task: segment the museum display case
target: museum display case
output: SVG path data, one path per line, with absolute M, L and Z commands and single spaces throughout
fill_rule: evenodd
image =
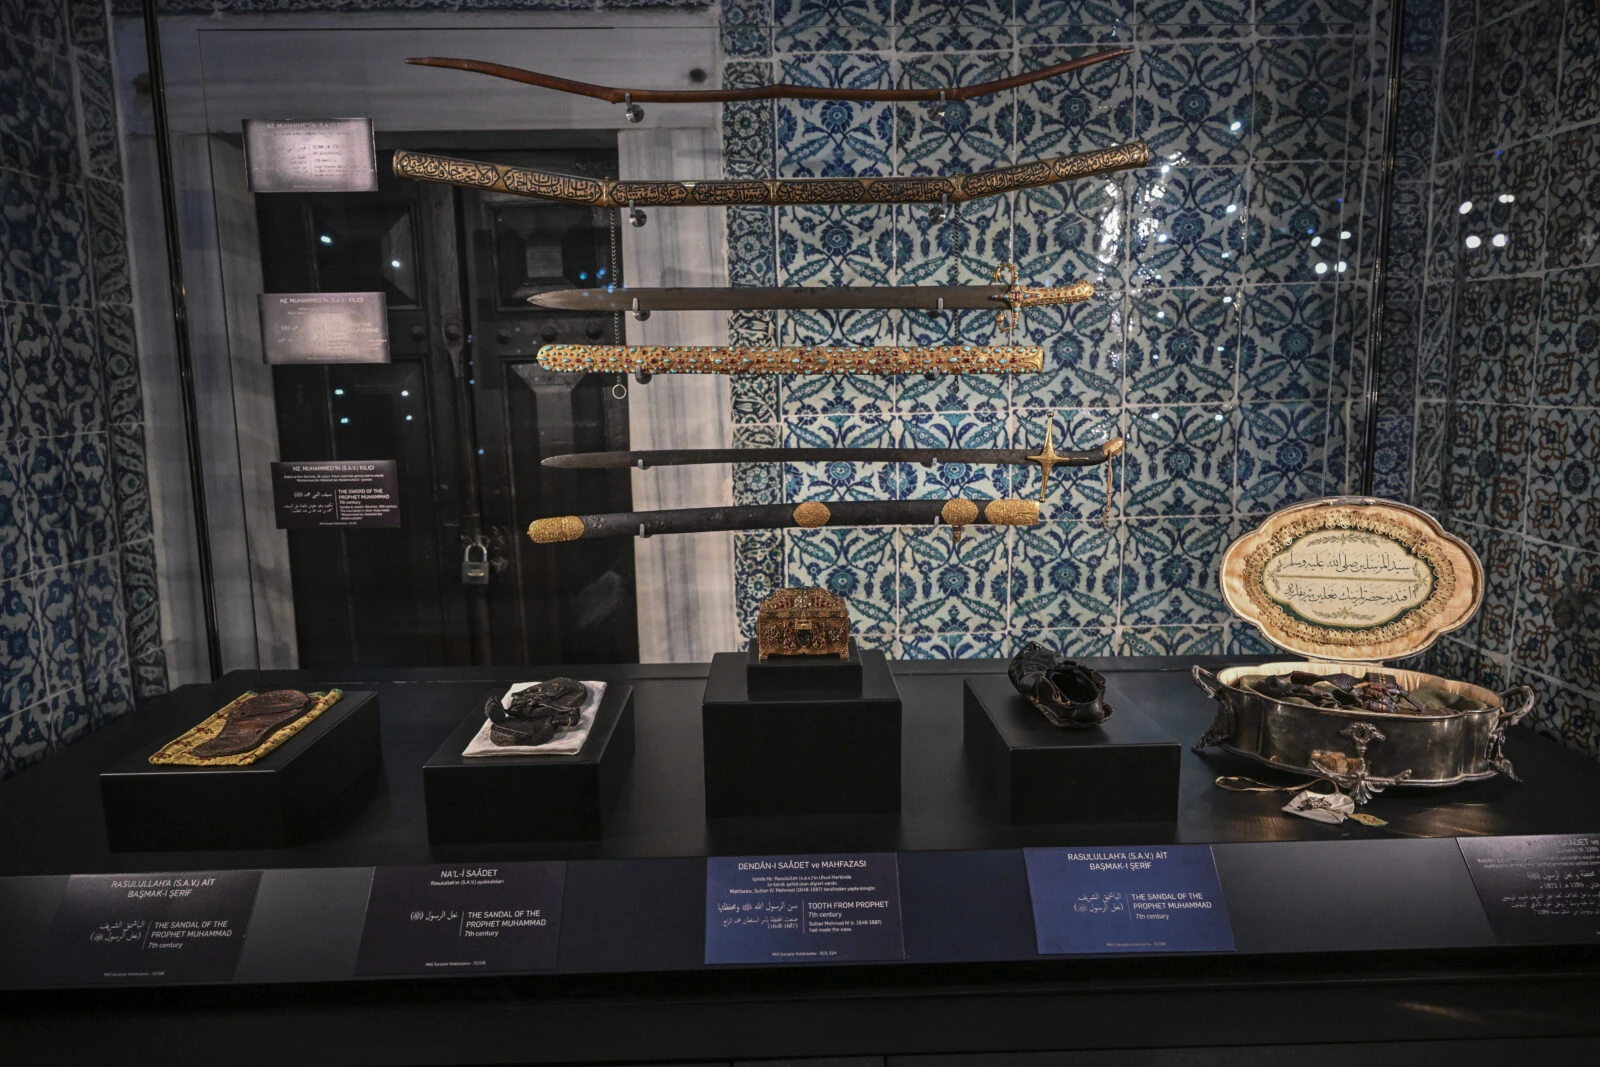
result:
M 44 0 L 0 5 L 0 237 L 0 1010 L 8 1062 L 133 1060 L 386 1063 L 1163 1062 L 1594 1060 L 1600 1053 L 1600 408 L 1600 34 L 1590 0 L 1207 1 L 685 0 Z

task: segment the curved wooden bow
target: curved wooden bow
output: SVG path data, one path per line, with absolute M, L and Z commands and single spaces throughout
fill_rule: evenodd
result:
M 1022 74 L 968 86 L 939 89 L 860 89 L 798 85 L 787 83 L 735 89 L 673 90 L 627 89 L 592 84 L 492 62 L 444 57 L 419 57 L 407 59 L 408 64 L 463 70 L 614 103 L 711 103 L 784 98 L 899 102 L 971 99 L 1044 80 L 1131 54 L 1134 49 L 1125 47 L 1100 52 Z

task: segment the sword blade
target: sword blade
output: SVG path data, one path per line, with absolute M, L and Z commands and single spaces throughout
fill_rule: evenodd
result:
M 868 448 L 769 448 L 620 451 L 565 454 L 546 457 L 541 462 L 543 466 L 560 469 L 610 469 L 729 463 L 817 462 L 907 462 L 930 466 L 936 463 L 997 464 L 1019 464 L 1029 462 L 1029 449 L 1000 449 Z
M 568 289 L 535 293 L 526 299 L 536 306 L 562 310 L 601 311 L 773 310 L 794 309 L 938 309 L 941 299 L 946 309 L 998 309 L 1006 307 L 1007 285 L 981 286 L 831 287 L 703 288 L 674 287 L 670 288 Z
M 983 464 L 1020 464 L 1040 462 L 1042 449 L 967 449 L 899 447 L 831 448 L 770 448 L 609 451 L 563 454 L 545 457 L 541 465 L 558 469 L 610 469 L 727 463 L 826 462 L 906 462 L 929 466 L 942 463 Z M 1104 463 L 1123 449 L 1122 439 L 1116 438 L 1089 449 L 1045 453 L 1050 466 L 1090 466 Z

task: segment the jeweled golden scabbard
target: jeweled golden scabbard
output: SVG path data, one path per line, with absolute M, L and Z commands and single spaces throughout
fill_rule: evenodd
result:
M 1141 166 L 1150 160 L 1150 149 L 1142 140 L 1112 147 L 973 173 L 942 176 L 833 177 L 687 181 L 597 179 L 397 149 L 392 166 L 398 176 L 549 200 L 587 204 L 598 207 L 873 204 L 961 202 Z
M 538 363 L 547 370 L 570 372 L 640 373 L 765 374 L 772 373 L 889 375 L 907 373 L 957 374 L 993 374 L 1032 373 L 1042 371 L 1043 349 L 1037 346 L 826 347 L 822 346 L 624 346 L 556 344 L 543 346 L 538 353 Z

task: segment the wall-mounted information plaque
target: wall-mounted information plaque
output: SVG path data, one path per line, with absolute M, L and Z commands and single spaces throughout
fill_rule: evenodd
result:
M 705 960 L 706 964 L 779 964 L 899 960 L 905 958 L 897 857 L 892 853 L 707 858 Z
M 396 528 L 401 525 L 396 462 L 392 460 L 366 461 L 293 461 L 271 463 L 276 528 L 296 530 L 331 528 Z
M 1600 835 L 1550 835 L 1459 839 L 1458 843 L 1496 938 L 1500 943 L 1600 942 Z
M 1164 845 L 1158 846 L 1024 849 L 1024 857 L 1040 955 L 1152 952 L 1214 952 L 1234 950 L 1234 936 L 1209 845 Z
M 248 188 L 255 193 L 375 192 L 378 188 L 372 121 L 364 117 L 308 120 L 244 120 L 244 138 Z
M 260 881 L 260 871 L 200 871 L 174 873 L 71 876 L 50 931 L 43 980 L 49 984 L 88 984 L 226 982 L 233 978 Z
M 390 355 L 386 301 L 384 293 L 299 293 L 295 294 L 259 294 L 258 299 L 264 360 L 269 364 L 389 363 Z
M 455 864 L 444 866 L 379 867 L 375 870 L 357 962 L 358 975 L 445 974 L 550 970 L 556 966 L 565 878 L 564 860 L 491 864 Z

